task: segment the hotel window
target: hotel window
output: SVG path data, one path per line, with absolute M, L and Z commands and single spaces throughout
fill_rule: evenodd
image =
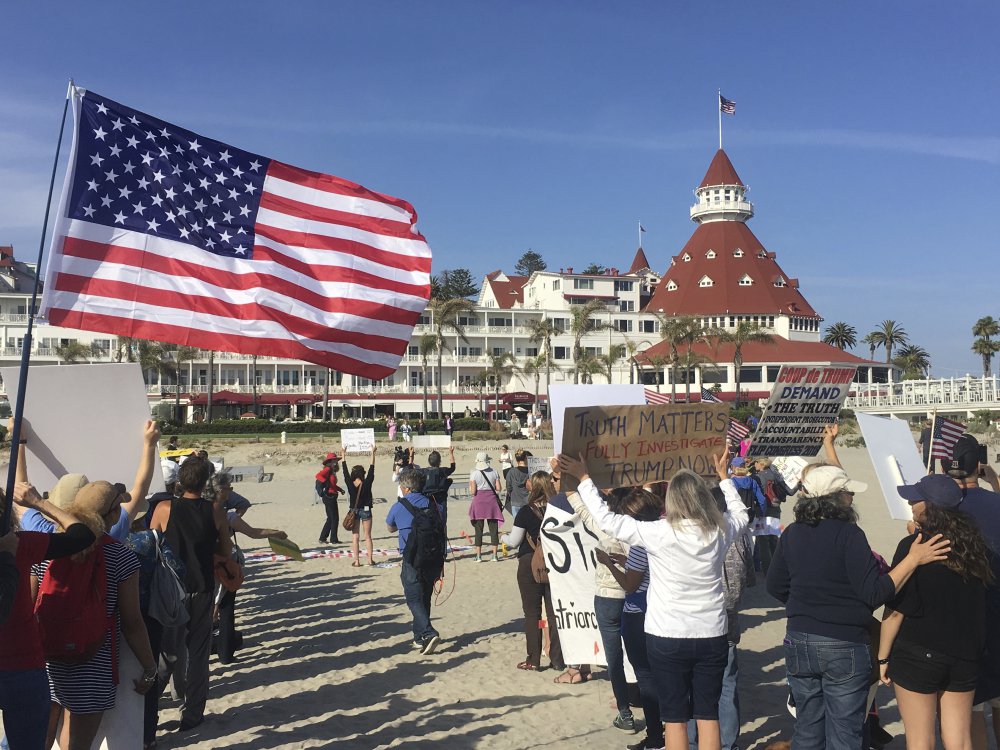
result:
M 419 346 L 409 346 L 407 352 L 409 356 L 419 356 Z
M 774 282 L 774 286 L 777 287 L 783 287 L 786 285 L 785 280 L 781 277 L 780 276 L 775 278 Z
M 669 280 L 666 286 L 667 291 L 673 291 L 677 289 L 678 285 L 672 280 Z
M 740 286 L 751 286 L 753 283 L 752 278 L 748 274 L 744 274 L 738 282 Z
M 717 256 L 714 250 L 711 249 L 706 252 L 705 258 L 709 259 L 713 259 Z
M 460 316 L 458 318 L 458 324 L 461 326 L 477 325 L 480 323 L 476 317 Z
M 766 373 L 767 381 L 773 383 L 776 381 L 780 370 L 780 366 L 766 366 Z
M 614 329 L 619 332 L 633 332 L 633 321 L 630 319 L 616 319 L 614 322 Z
M 468 347 L 468 355 L 471 357 L 481 357 L 483 353 L 482 347 Z
M 767 254 L 766 250 L 762 249 L 758 252 L 757 257 L 760 259 L 767 259 Z
M 774 326 L 774 316 L 769 316 L 767 325 L 773 328 Z
M 539 347 L 528 347 L 524 349 L 525 356 L 530 357 L 537 357 L 539 354 Z
M 616 280 L 614 283 L 614 288 L 615 292 L 629 292 L 633 291 L 633 286 L 634 282 L 630 281 L 626 281 Z
M 635 302 L 631 300 L 619 300 L 619 312 L 635 312 Z
M 733 257 L 737 258 L 741 258 L 744 254 L 741 248 L 736 248 L 733 253 Z
M 706 287 L 711 287 L 715 284 L 712 279 L 706 275 L 707 276 L 703 276 L 699 282 L 699 287 L 705 288 Z
M 594 290 L 594 279 L 578 279 L 574 279 L 574 289 L 581 290 Z
M 553 349 L 553 359 L 558 360 L 564 360 L 569 359 L 569 347 L 559 346 L 554 346 Z
M 758 383 L 762 382 L 762 369 L 759 365 L 755 367 L 740 367 L 740 377 L 741 383 Z
M 492 352 L 493 356 L 501 356 L 506 353 L 506 349 L 503 347 L 493 347 Z
M 557 279 L 552 281 L 552 291 L 556 291 L 560 289 L 560 281 L 561 280 Z
M 554 330 L 558 333 L 564 333 L 569 327 L 569 323 L 568 319 L 564 318 L 551 318 Z
M 603 347 L 585 347 L 584 350 L 586 354 L 593 356 L 601 356 L 603 353 Z
M 654 320 L 643 320 L 639 322 L 639 328 L 640 332 L 645 333 L 654 333 L 658 332 L 658 321 Z
M 495 327 L 512 327 L 512 318 L 500 317 L 489 317 L 488 320 L 488 325 Z
M 691 256 L 687 253 L 685 253 L 682 257 L 683 262 L 688 262 L 691 260 Z

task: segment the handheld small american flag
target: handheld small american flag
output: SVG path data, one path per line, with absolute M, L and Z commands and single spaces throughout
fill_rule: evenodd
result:
M 720 94 L 719 97 L 719 103 L 720 111 L 724 114 L 735 115 L 736 104 L 735 101 L 727 99 Z
M 671 398 L 669 394 L 663 394 L 651 389 L 645 389 L 646 404 L 662 404 L 671 403 Z
M 738 443 L 747 438 L 750 434 L 749 428 L 736 420 L 730 418 L 727 430 L 727 436 L 731 442 Z
M 301 359 L 343 372 L 379 379 L 394 373 L 430 293 L 431 250 L 416 229 L 416 214 L 410 204 L 336 177 L 294 167 L 200 136 L 86 90 L 72 89 L 75 129 L 73 147 L 52 243 L 40 313 L 50 324 L 216 350 Z
M 935 417 L 933 429 L 931 454 L 933 458 L 951 460 L 954 446 L 959 437 L 966 432 L 966 425 L 943 417 Z
M 701 401 L 704 403 L 721 403 L 721 400 L 719 399 L 712 393 L 706 388 L 702 387 L 701 392 Z

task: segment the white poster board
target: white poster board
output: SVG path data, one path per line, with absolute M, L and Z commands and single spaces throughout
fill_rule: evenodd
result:
M 539 471 L 543 471 L 552 474 L 552 468 L 547 457 L 531 456 L 527 458 L 527 466 L 529 477 Z
M 374 428 L 358 428 L 354 429 L 341 429 L 341 443 L 345 453 L 370 453 L 375 445 Z
M 856 366 L 798 366 L 782 365 L 760 421 L 754 434 L 747 454 L 748 458 L 760 456 L 768 457 L 789 456 L 816 456 L 821 449 L 824 427 L 835 422 L 847 397 L 857 370 Z
M 556 455 L 561 452 L 563 436 L 564 412 L 566 408 L 607 405 L 642 405 L 646 403 L 644 387 L 640 385 L 617 384 L 607 385 L 593 385 L 558 384 L 550 386 L 549 393 L 553 431 L 553 444 Z
M 790 457 L 780 457 L 773 460 L 772 467 L 779 472 L 786 485 L 790 488 L 796 488 L 801 480 L 802 471 L 808 462 L 800 456 L 792 456 Z
M 926 475 L 927 471 L 912 437 L 909 426 L 906 421 L 857 412 L 856 417 L 860 427 L 891 517 L 895 520 L 906 521 L 913 520 L 910 504 L 897 493 L 896 487 L 903 484 L 914 484 Z
M 598 564 L 595 553 L 598 546 L 597 537 L 584 526 L 581 516 L 576 514 L 563 496 L 557 496 L 548 503 L 541 529 L 541 539 L 548 569 L 552 601 L 564 662 L 571 664 L 606 664 L 606 658 L 594 608 L 596 585 L 595 571 Z
M 24 414 L 27 425 L 26 459 L 29 479 L 41 492 L 50 491 L 60 477 L 67 473 L 84 473 L 91 481 L 106 480 L 132 487 L 142 454 L 144 425 L 151 413 L 140 366 L 136 363 L 30 366 Z M 0 368 L 11 405 L 16 404 L 19 367 Z M 163 475 L 157 464 L 150 488 L 151 493 L 164 491 Z
M 432 449 L 449 448 L 452 444 L 450 435 L 413 435 L 412 440 L 414 448 L 421 449 Z

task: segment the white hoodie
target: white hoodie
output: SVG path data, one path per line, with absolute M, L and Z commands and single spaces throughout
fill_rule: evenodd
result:
M 608 534 L 630 545 L 640 545 L 647 550 L 650 567 L 650 584 L 647 594 L 647 609 L 645 619 L 645 631 L 654 636 L 672 638 L 710 638 L 727 634 L 727 623 L 723 582 L 723 565 L 728 549 L 734 538 L 748 527 L 748 514 L 731 479 L 719 483 L 727 502 L 724 528 L 707 534 L 687 520 L 675 527 L 665 520 L 641 522 L 627 516 L 611 513 L 590 478 L 580 483 L 578 492 L 598 525 Z

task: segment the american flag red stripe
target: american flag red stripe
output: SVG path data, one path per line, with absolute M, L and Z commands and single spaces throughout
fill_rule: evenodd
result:
M 410 204 L 337 177 L 282 164 L 197 135 L 82 89 L 73 89 L 74 144 L 52 247 L 41 313 L 52 324 L 209 349 L 294 358 L 377 380 L 395 372 L 430 292 L 431 251 L 416 229 L 416 214 Z
M 953 448 L 959 437 L 966 432 L 967 426 L 959 422 L 942 417 L 935 417 L 933 425 L 931 454 L 933 458 L 951 460 Z
M 663 394 L 651 389 L 645 389 L 646 404 L 664 404 L 671 403 L 671 398 L 669 394 Z
M 730 418 L 727 430 L 727 437 L 733 442 L 740 442 L 745 439 L 750 435 L 750 431 L 748 427 L 736 420 Z

